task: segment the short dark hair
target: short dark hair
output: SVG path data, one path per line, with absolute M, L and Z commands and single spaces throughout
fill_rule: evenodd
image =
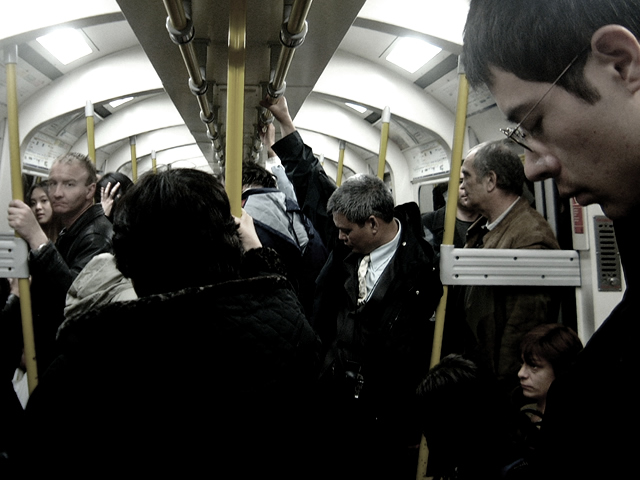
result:
M 88 177 L 85 185 L 90 185 L 97 182 L 97 175 L 96 168 L 91 158 L 86 155 L 76 152 L 70 152 L 66 154 L 59 157 L 53 162 L 52 166 L 59 163 L 67 163 L 65 164 L 77 163 L 81 165 L 88 173 Z
M 575 331 L 564 325 L 556 323 L 552 324 L 543 324 L 536 327 L 531 330 L 523 337 L 520 347 L 523 361 L 529 365 L 536 365 L 542 359 L 550 363 L 554 371 L 555 376 L 557 377 L 565 373 L 571 366 L 582 349 L 583 345 Z
M 127 277 L 131 278 L 138 296 L 175 291 L 189 287 L 203 286 L 238 277 L 242 255 L 242 249 L 237 226 L 231 212 L 228 197 L 222 185 L 213 175 L 194 169 L 174 169 L 155 174 L 149 171 L 124 195 L 114 220 L 113 246 L 118 268 Z
M 465 72 L 472 86 L 483 84 L 492 85 L 492 76 L 488 68 L 496 67 L 511 73 L 524 80 L 542 82 L 553 82 L 574 57 L 583 50 L 588 51 L 592 35 L 601 27 L 613 23 L 629 29 L 637 38 L 640 33 L 640 0 L 528 0 L 472 0 L 464 32 L 463 53 Z M 595 103 L 599 98 L 599 93 L 584 79 L 584 68 L 587 58 L 585 53 L 566 73 L 558 84 L 574 95 L 590 103 Z
M 421 427 L 434 460 L 429 462 L 434 478 L 451 478 L 458 473 L 461 478 L 486 478 L 489 471 L 506 464 L 503 460 L 510 442 L 509 431 L 511 413 L 507 397 L 490 371 L 482 368 L 473 361 L 458 354 L 449 354 L 433 367 L 419 385 L 416 392 L 419 405 L 419 416 Z
M 478 147 L 473 158 L 473 167 L 480 178 L 483 178 L 492 171 L 496 174 L 497 187 L 505 191 L 513 193 L 517 195 L 522 195 L 525 178 L 524 167 L 520 158 L 502 139 L 497 141 L 489 142 Z
M 119 183 L 118 196 L 120 197 L 125 194 L 128 189 L 133 186 L 133 181 L 126 175 L 120 172 L 107 172 L 97 181 L 96 190 L 94 197 L 95 202 L 100 204 L 101 198 L 101 188 L 106 188 L 107 184 L 111 183 L 112 187 Z
M 391 193 L 383 181 L 375 176 L 367 174 L 357 174 L 346 180 L 330 197 L 327 203 L 327 210 L 329 214 L 340 213 L 344 215 L 348 221 L 362 226 L 371 215 L 377 217 L 388 223 L 392 221 L 394 216 L 394 201 Z
M 242 185 L 244 186 L 270 188 L 277 188 L 276 177 L 264 168 L 254 162 L 244 162 L 242 168 Z

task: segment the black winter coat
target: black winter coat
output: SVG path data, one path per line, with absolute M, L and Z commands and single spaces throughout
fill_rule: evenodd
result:
M 334 249 L 317 281 L 317 293 L 312 323 L 328 350 L 325 360 L 325 369 L 331 369 L 334 373 L 345 371 L 345 362 L 354 362 L 362 366 L 364 381 L 362 396 L 363 401 L 368 397 L 376 416 L 405 417 L 406 400 L 413 397 L 418 383 L 429 369 L 434 323 L 430 320 L 439 302 L 443 289 L 434 263 L 432 248 L 421 236 L 420 214 L 416 204 L 410 203 L 396 207 L 395 214 L 402 224 L 402 234 L 397 251 L 381 277 L 370 299 L 362 306 L 356 307 L 354 294 L 357 290 L 356 264 L 357 256 L 341 248 Z
M 254 477 L 257 472 L 277 472 L 286 477 L 302 458 L 298 452 L 300 429 L 309 426 L 310 417 L 306 413 L 309 394 L 317 375 L 319 343 L 287 281 L 277 274 L 228 281 L 220 284 L 111 304 L 94 312 L 66 320 L 57 336 L 61 353 L 37 387 L 26 409 L 37 442 L 32 465 L 41 465 L 46 472 L 76 476 L 123 472 L 165 477 L 176 473 L 183 479 L 197 473 L 220 478 Z

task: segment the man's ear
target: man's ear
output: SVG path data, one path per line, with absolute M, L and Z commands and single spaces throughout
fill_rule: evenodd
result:
M 371 215 L 366 221 L 365 224 L 369 226 L 371 228 L 372 232 L 376 233 L 378 231 L 379 225 L 378 220 L 375 216 Z
M 593 35 L 591 41 L 591 47 L 593 58 L 602 64 L 611 64 L 628 87 L 630 91 L 634 93 L 640 89 L 640 45 L 636 37 L 627 29 L 619 25 L 607 25 L 597 30 Z
M 495 172 L 493 171 L 489 171 L 485 177 L 485 184 L 487 192 L 491 192 L 496 188 L 497 184 L 497 177 Z
M 88 186 L 88 192 L 85 198 L 88 200 L 91 199 L 93 199 L 95 194 L 97 184 L 95 182 L 89 185 Z

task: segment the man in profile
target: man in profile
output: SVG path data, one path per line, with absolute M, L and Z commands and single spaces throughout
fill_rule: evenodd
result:
M 500 109 L 517 127 L 503 130 L 505 134 L 525 150 L 526 174 L 531 181 L 553 178 L 562 197 L 574 197 L 582 205 L 598 203 L 608 217 L 613 220 L 627 287 L 623 300 L 592 336 L 570 371 L 553 382 L 548 395 L 536 472 L 537 478 L 632 478 L 636 473 L 639 420 L 632 412 L 636 409 L 636 379 L 640 362 L 637 352 L 639 299 L 637 284 L 640 261 L 637 245 L 637 213 L 640 208 L 640 137 L 637 132 L 640 121 L 640 6 L 639 0 L 472 0 L 465 29 L 463 54 L 467 76 L 472 86 L 487 84 Z
M 466 192 L 461 188 L 463 179 L 461 174 L 458 190 L 458 194 L 456 206 L 456 218 L 453 244 L 455 248 L 463 248 L 466 242 L 466 235 L 469 228 L 478 218 L 481 214 L 476 210 L 469 206 L 468 199 Z M 422 224 L 425 231 L 425 236 L 432 246 L 437 256 L 439 256 L 444 233 L 445 223 L 446 205 L 434 211 L 423 213 L 421 217 Z
M 461 169 L 463 180 L 461 189 L 466 195 L 469 206 L 483 215 L 468 230 L 466 247 L 490 249 L 558 249 L 559 245 L 547 221 L 532 207 L 523 195 L 525 176 L 521 160 L 502 140 L 480 145 L 471 150 L 465 159 Z M 519 344 L 523 336 L 534 327 L 542 323 L 557 322 L 559 304 L 550 287 L 518 286 L 471 286 L 465 287 L 464 308 L 466 321 L 477 340 L 480 359 L 508 388 L 518 386 L 517 373 L 521 365 Z
M 32 298 L 34 306 L 34 328 L 39 373 L 43 372 L 54 357 L 54 342 L 57 329 L 64 319 L 64 309 L 67 291 L 78 274 L 95 255 L 111 251 L 112 225 L 105 216 L 101 206 L 93 203 L 97 179 L 95 167 L 88 156 L 72 152 L 55 160 L 50 169 L 48 185 L 48 191 L 54 215 L 58 217 L 63 228 L 55 243 L 46 236 L 29 206 L 20 200 L 12 200 L 9 205 L 8 214 L 9 225 L 26 241 L 30 249 L 28 261 L 32 282 Z
M 332 426 L 328 442 L 335 446 L 344 479 L 359 475 L 363 478 L 404 478 L 415 474 L 416 460 L 411 454 L 420 440 L 420 431 L 415 420 L 415 389 L 429 367 L 434 324 L 430 319 L 442 295 L 442 287 L 436 271 L 432 248 L 423 237 L 418 206 L 414 202 L 394 207 L 393 196 L 383 181 L 372 175 L 359 174 L 349 178 L 329 198 L 327 209 L 339 231 L 338 238 L 343 244 L 334 248 L 318 279 L 312 324 L 323 340 L 326 351 L 321 382 L 326 396 L 325 408 Z

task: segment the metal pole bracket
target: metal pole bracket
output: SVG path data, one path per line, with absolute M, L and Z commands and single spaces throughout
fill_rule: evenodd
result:
M 174 43 L 178 45 L 182 45 L 187 44 L 191 42 L 195 36 L 195 31 L 193 22 L 189 15 L 185 14 L 186 20 L 186 24 L 184 28 L 180 30 L 176 29 L 172 24 L 170 16 L 167 17 L 166 24 L 166 28 L 169 33 L 171 39 Z
M 28 247 L 26 242 L 21 238 L 10 235 L 0 235 L 0 278 L 28 278 L 29 274 L 27 258 L 28 258 Z
M 302 31 L 296 34 L 290 33 L 288 29 L 288 20 L 282 24 L 280 35 L 280 40 L 283 45 L 288 48 L 296 48 L 301 45 L 304 41 L 308 30 L 308 23 L 309 22 L 305 21 Z

